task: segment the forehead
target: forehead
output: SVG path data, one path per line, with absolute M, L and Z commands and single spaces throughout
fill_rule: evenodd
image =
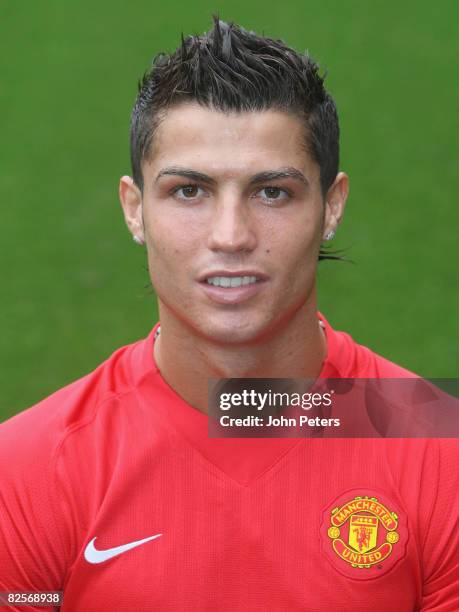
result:
M 196 103 L 188 103 L 170 108 L 161 120 L 153 138 L 149 156 L 143 163 L 144 171 L 154 172 L 165 165 L 183 165 L 193 167 L 205 167 L 206 171 L 234 175 L 279 167 L 292 166 L 313 175 L 319 175 L 319 169 L 305 149 L 305 123 L 293 114 L 276 110 L 237 112 L 226 113 L 200 106 Z

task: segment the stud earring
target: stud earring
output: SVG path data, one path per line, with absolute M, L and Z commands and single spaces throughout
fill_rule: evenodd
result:
M 144 244 L 144 240 L 143 239 L 136 235 L 134 235 L 133 238 L 134 242 L 139 245 L 143 245 Z
M 335 235 L 335 231 L 331 230 L 325 235 L 324 239 L 325 241 L 329 241 L 333 239 Z

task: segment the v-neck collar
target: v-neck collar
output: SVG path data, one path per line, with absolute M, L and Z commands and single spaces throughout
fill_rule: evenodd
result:
M 162 417 L 178 434 L 182 438 L 221 473 L 243 486 L 249 486 L 269 472 L 295 447 L 305 443 L 305 439 L 289 438 L 208 438 L 208 416 L 185 402 L 163 378 L 155 362 L 153 347 L 159 324 L 159 322 L 144 341 L 141 360 L 144 367 L 148 363 L 150 367 L 139 383 L 138 387 L 144 399 L 151 404 L 151 409 L 160 412 Z M 339 341 L 334 331 L 322 315 L 318 312 L 318 317 L 323 323 L 327 339 L 327 354 L 319 378 L 341 377 L 335 358 L 340 351 Z

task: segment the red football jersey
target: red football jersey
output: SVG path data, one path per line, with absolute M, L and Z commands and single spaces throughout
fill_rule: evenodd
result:
M 417 610 L 442 612 L 459 610 L 459 457 L 457 440 L 413 439 L 209 439 L 206 415 L 186 404 L 164 381 L 153 360 L 154 329 L 147 338 L 118 350 L 92 373 L 66 387 L 0 426 L 0 591 L 64 591 L 63 611 L 195 611 L 204 612 L 307 611 L 410 612 Z M 331 328 L 324 319 L 329 351 L 320 376 L 330 378 L 399 378 L 413 375 Z

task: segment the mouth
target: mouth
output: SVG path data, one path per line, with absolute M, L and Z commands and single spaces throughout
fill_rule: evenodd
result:
M 204 281 L 208 284 L 216 287 L 231 288 L 250 285 L 261 281 L 254 275 L 246 275 L 242 276 L 215 276 L 207 277 Z
M 246 301 L 259 293 L 268 280 L 266 275 L 253 271 L 228 272 L 224 271 L 216 271 L 203 276 L 199 282 L 208 298 L 212 301 L 221 304 L 237 304 Z

